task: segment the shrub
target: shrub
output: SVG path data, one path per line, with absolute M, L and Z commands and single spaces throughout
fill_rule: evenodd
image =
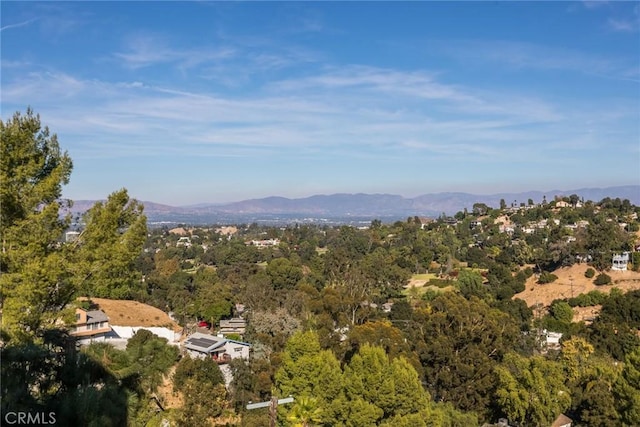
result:
M 584 274 L 586 278 L 593 278 L 595 275 L 595 270 L 592 268 L 588 268 L 585 272 Z
M 544 273 L 541 273 L 537 283 L 541 284 L 545 284 L 554 282 L 558 278 L 555 274 L 547 272 L 542 272 Z
M 435 286 L 439 288 L 443 288 L 454 285 L 455 282 L 450 279 L 444 279 L 432 278 L 434 279 L 430 279 L 427 283 L 427 285 L 431 285 Z
M 594 284 L 599 286 L 602 285 L 607 285 L 612 283 L 612 280 L 610 276 L 605 273 L 602 273 L 598 275 L 594 281 Z
M 569 306 L 574 307 L 578 306 L 581 307 L 585 307 L 603 304 L 609 296 L 607 294 L 600 291 L 595 290 L 589 292 L 585 294 L 582 294 L 568 300 Z
M 640 271 L 640 252 L 633 252 L 631 256 L 632 268 L 633 271 Z

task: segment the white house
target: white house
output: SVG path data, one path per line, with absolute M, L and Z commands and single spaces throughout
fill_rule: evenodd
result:
M 79 237 L 81 233 L 77 231 L 67 231 L 65 234 L 65 242 L 67 243 L 71 243 L 76 241 Z
M 620 271 L 626 271 L 627 269 L 627 265 L 629 261 L 629 252 L 625 252 L 621 254 L 617 254 L 613 255 L 612 261 L 612 265 L 611 269 L 613 270 Z
M 219 363 L 224 363 L 237 358 L 248 359 L 251 345 L 247 343 L 239 341 L 226 339 L 222 337 L 196 332 L 188 337 L 184 344 L 185 351 L 192 357 L 197 358 L 204 359 L 208 357 Z
M 546 347 L 549 349 L 560 349 L 560 341 L 563 335 L 562 333 L 543 330 L 543 336 L 545 340 Z
M 176 246 L 183 246 L 188 248 L 192 246 L 191 239 L 188 237 L 184 236 L 179 238 L 176 244 Z

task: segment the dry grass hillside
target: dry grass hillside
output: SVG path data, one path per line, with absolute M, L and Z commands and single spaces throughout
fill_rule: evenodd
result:
M 180 331 L 183 329 L 165 313 L 161 310 L 152 306 L 135 301 L 125 300 L 117 300 L 98 298 L 92 298 L 92 302 L 98 305 L 98 308 L 104 311 L 107 315 L 111 324 L 119 326 L 136 326 L 159 327 L 165 327 L 170 328 L 176 331 Z
M 514 298 L 518 298 L 524 300 L 530 307 L 540 303 L 544 306 L 549 306 L 553 300 L 558 299 L 570 298 L 594 290 L 598 290 L 607 293 L 613 288 L 618 288 L 626 292 L 632 290 L 640 289 L 640 272 L 628 271 L 608 271 L 607 273 L 612 279 L 613 285 L 597 286 L 593 284 L 593 279 L 586 278 L 584 274 L 589 266 L 585 264 L 577 264 L 570 267 L 565 267 L 552 272 L 559 278 L 552 283 L 546 284 L 537 284 L 535 276 L 530 277 L 527 281 L 523 292 L 516 294 Z

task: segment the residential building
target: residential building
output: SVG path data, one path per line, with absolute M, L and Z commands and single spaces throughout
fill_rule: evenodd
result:
M 65 242 L 67 243 L 71 243 L 76 241 L 79 237 L 81 233 L 78 231 L 67 231 L 65 234 Z
M 627 265 L 629 262 L 629 252 L 625 252 L 621 254 L 617 254 L 613 255 L 612 261 L 612 265 L 611 269 L 617 271 L 626 271 L 627 269 Z
M 560 414 L 556 419 L 551 425 L 551 427 L 571 427 L 572 425 L 572 419 L 568 417 L 564 414 Z
M 81 344 L 89 343 L 95 341 L 103 341 L 112 331 L 107 315 L 102 310 L 87 310 L 80 308 L 76 308 L 76 321 L 69 333 L 72 336 Z
M 183 346 L 186 351 L 191 357 L 203 359 L 210 358 L 219 363 L 226 363 L 233 359 L 239 358 L 248 359 L 251 345 L 247 343 L 239 341 L 226 339 L 224 337 L 216 336 L 199 332 L 196 332 L 188 337 Z
M 246 326 L 246 321 L 242 318 L 238 317 L 227 320 L 220 320 L 220 327 L 218 333 L 224 336 L 231 334 L 236 334 L 242 336 L 245 334 Z

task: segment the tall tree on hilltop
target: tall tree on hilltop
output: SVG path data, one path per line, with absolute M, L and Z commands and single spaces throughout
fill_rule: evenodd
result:
M 74 275 L 78 285 L 78 290 L 90 296 L 123 299 L 132 298 L 141 283 L 141 275 L 135 268 L 135 260 L 142 250 L 147 235 L 146 218 L 143 214 L 143 205 L 129 197 L 126 189 L 122 189 L 111 194 L 105 202 L 97 202 L 85 215 L 86 228 L 82 232 L 75 244 L 73 256 L 74 262 Z
M 5 122 L 0 121 L 0 228 L 2 249 L 0 255 L 0 283 L 2 291 L 0 298 L 3 314 L 3 330 L 14 338 L 21 340 L 38 334 L 42 328 L 51 327 L 59 316 L 59 311 L 71 300 L 74 290 L 65 267 L 65 260 L 58 243 L 70 219 L 61 219 L 59 215 L 62 184 L 67 184 L 72 170 L 72 161 L 66 152 L 61 152 L 56 135 L 41 126 L 40 118 L 29 108 L 24 116 L 18 113 Z

